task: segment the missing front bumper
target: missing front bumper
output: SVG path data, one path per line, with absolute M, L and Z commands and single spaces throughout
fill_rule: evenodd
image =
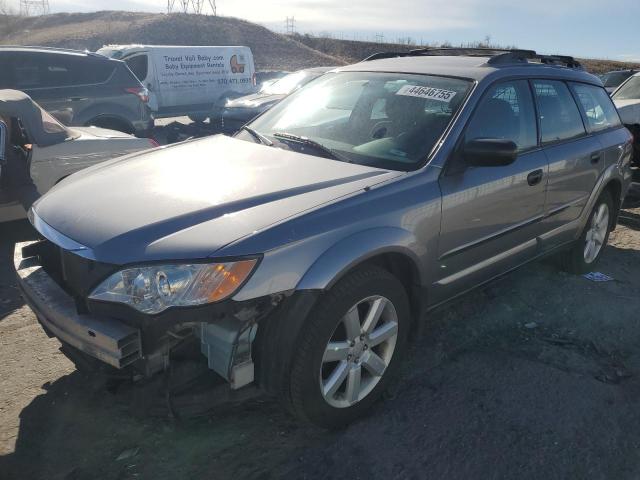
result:
M 20 289 L 26 302 L 34 312 L 47 333 L 99 360 L 119 369 L 131 364 L 141 358 L 141 342 L 139 330 L 113 319 L 94 315 L 79 314 L 74 301 L 43 269 L 37 256 L 29 256 L 29 246 L 37 242 L 25 242 L 16 244 L 14 252 L 14 264 Z

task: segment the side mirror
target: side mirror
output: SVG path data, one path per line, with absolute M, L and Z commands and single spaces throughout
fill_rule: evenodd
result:
M 468 164 L 475 166 L 505 166 L 514 162 L 517 157 L 517 145 L 512 140 L 493 138 L 477 138 L 466 143 L 463 148 L 463 157 Z

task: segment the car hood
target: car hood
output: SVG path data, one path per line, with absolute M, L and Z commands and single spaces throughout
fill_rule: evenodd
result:
M 257 93 L 238 98 L 228 102 L 225 106 L 227 108 L 256 108 L 275 103 L 283 99 L 286 95 L 267 94 L 261 93 Z
M 623 124 L 628 125 L 633 124 L 640 123 L 640 99 L 628 99 L 624 100 L 614 100 L 614 103 L 617 108 L 621 118 Z
M 105 263 L 124 264 L 145 261 L 199 258 L 206 258 L 231 242 L 256 233 L 276 223 L 328 202 L 397 176 L 402 173 L 342 162 L 265 146 L 223 136 L 215 136 L 116 159 L 79 172 L 55 187 L 35 204 L 34 210 L 39 219 L 58 232 L 88 248 L 94 258 Z

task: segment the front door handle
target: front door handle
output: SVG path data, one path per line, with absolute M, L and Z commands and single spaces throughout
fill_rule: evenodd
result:
M 531 186 L 537 185 L 542 180 L 543 176 L 543 171 L 542 169 L 538 169 L 528 174 L 527 179 L 528 184 Z
M 594 164 L 598 163 L 599 162 L 601 158 L 601 154 L 599 153 L 593 153 L 590 158 L 591 158 L 591 163 Z

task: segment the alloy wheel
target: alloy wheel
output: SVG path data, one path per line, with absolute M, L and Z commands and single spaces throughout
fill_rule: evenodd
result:
M 609 226 L 609 209 L 607 203 L 601 203 L 597 208 L 592 217 L 590 228 L 586 233 L 584 251 L 584 259 L 587 264 L 592 263 L 597 257 L 603 246 Z
M 351 307 L 338 324 L 325 348 L 320 371 L 320 388 L 325 401 L 333 407 L 344 408 L 351 406 L 362 400 L 373 390 L 384 374 L 393 356 L 398 335 L 398 316 L 393 303 L 387 298 L 380 296 L 372 296 L 361 300 Z

